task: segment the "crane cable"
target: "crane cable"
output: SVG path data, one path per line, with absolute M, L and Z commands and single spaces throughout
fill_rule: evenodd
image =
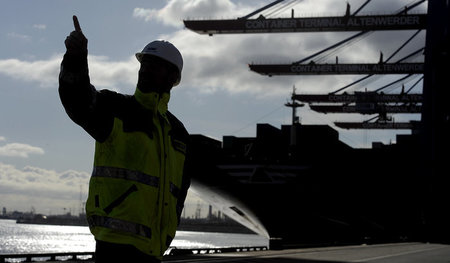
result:
M 287 3 L 282 6 L 278 7 L 277 9 L 273 10 L 269 13 L 264 16 L 269 17 L 270 17 L 274 15 L 278 14 L 284 11 L 289 8 L 291 8 L 299 3 L 299 1 L 297 0 L 292 0 L 291 2 Z M 304 0 L 299 0 L 302 1 Z
M 362 31 L 339 42 L 322 50 L 311 55 L 299 61 L 292 63 L 295 64 L 300 64 L 313 58 L 319 55 L 328 51 L 336 48 L 346 43 L 347 42 L 364 35 L 371 31 L 365 30 L 367 31 Z M 414 8 L 426 1 L 427 0 L 421 0 L 417 2 L 410 6 L 405 7 L 402 11 L 398 11 L 396 14 L 398 15 L 408 11 L 409 10 Z M 359 8 L 358 11 L 360 10 Z
M 388 62 L 409 43 L 422 31 L 420 30 L 419 30 L 416 32 L 407 40 L 395 51 L 389 56 L 390 57 L 383 62 Z M 350 87 L 363 81 L 373 76 L 374 76 L 374 74 L 370 74 L 357 80 L 331 93 L 331 94 L 335 94 Z M 395 62 L 398 63 L 406 59 L 409 57 L 407 57 Z M 417 51 L 413 53 L 415 54 Z

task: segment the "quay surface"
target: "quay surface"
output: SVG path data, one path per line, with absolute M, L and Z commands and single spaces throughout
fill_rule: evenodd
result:
M 168 256 L 164 258 L 163 262 L 181 262 L 185 263 L 194 262 L 220 262 L 224 263 L 231 262 L 254 263 L 269 263 L 273 262 L 280 263 L 337 263 L 360 262 L 369 262 L 398 263 L 402 262 L 415 263 L 439 263 L 450 262 L 450 245 L 423 243 L 396 243 L 394 244 L 364 245 L 315 248 L 288 249 L 282 250 L 267 250 L 240 252 L 234 252 L 203 254 L 206 250 L 197 254 L 174 256 Z M 52 261 L 62 263 L 89 262 L 93 262 L 92 260 L 82 261 Z

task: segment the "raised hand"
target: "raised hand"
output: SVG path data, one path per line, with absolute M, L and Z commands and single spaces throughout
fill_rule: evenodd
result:
M 73 21 L 75 30 L 71 32 L 69 36 L 66 38 L 65 43 L 66 48 L 68 53 L 72 55 L 87 55 L 87 45 L 88 41 L 87 39 L 82 32 L 78 19 L 74 14 L 73 19 Z

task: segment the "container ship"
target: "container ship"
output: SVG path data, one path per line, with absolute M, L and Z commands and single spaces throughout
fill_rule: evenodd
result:
M 448 65 L 450 61 L 449 53 L 450 7 L 447 2 L 436 0 L 418 0 L 391 14 L 383 15 L 359 15 L 360 11 L 369 4 L 369 0 L 353 11 L 348 2 L 345 15 L 330 17 L 296 17 L 293 8 L 290 17 L 270 17 L 273 12 L 292 6 L 279 0 L 242 17 L 224 20 L 184 20 L 185 27 L 196 33 L 211 36 L 218 34 L 249 34 L 358 31 L 352 35 L 301 60 L 286 64 L 250 64 L 250 70 L 261 75 L 350 75 L 361 74 L 365 76 L 333 92 L 326 94 L 294 94 L 288 106 L 293 108 L 293 123 L 279 128 L 266 124 L 258 124 L 255 138 L 224 136 L 222 142 L 202 135 L 192 135 L 190 164 L 193 190 L 228 215 L 257 233 L 271 238 L 271 247 L 325 245 L 330 244 L 371 243 L 405 241 L 450 242 L 450 217 L 446 212 L 450 196 L 447 188 L 450 121 Z M 320 56 L 360 38 L 370 31 L 410 30 L 413 34 L 387 58 L 381 52 L 378 63 L 342 64 L 336 55 L 336 61 L 321 64 Z M 340 141 L 336 127 L 347 129 L 410 129 L 411 135 L 397 135 L 396 143 L 386 144 L 374 142 L 370 149 L 353 148 Z M 362 123 L 343 122 L 333 125 L 304 125 L 297 121 L 294 110 L 304 102 L 309 103 L 312 110 L 325 113 L 358 113 L 372 116 Z M 349 93 L 347 89 L 371 77 L 389 74 L 401 76 L 392 82 L 375 90 Z M 394 59 L 422 30 L 427 31 L 423 47 L 399 59 Z M 407 91 L 403 85 L 399 93 L 384 94 L 386 88 L 410 80 L 414 76 L 422 76 Z M 421 114 L 420 121 L 395 123 L 392 114 Z M 410 12 L 415 8 L 427 3 L 427 13 Z M 418 83 L 424 84 L 419 93 L 411 92 Z
M 256 138 L 240 138 L 226 135 L 222 142 L 200 135 L 192 135 L 195 173 L 192 173 L 192 189 L 203 198 L 216 206 L 226 214 L 258 234 L 271 238 L 272 242 L 288 245 L 311 245 L 345 243 L 403 241 L 423 238 L 425 223 L 425 196 L 427 191 L 421 167 L 419 137 L 414 135 L 398 135 L 396 144 L 388 145 L 375 142 L 372 149 L 355 149 L 338 140 L 338 131 L 327 125 L 284 125 L 279 129 L 267 124 L 258 124 Z

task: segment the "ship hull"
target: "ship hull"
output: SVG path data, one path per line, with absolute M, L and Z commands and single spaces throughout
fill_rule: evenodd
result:
M 409 240 L 420 241 L 425 238 L 426 218 L 426 195 L 428 186 L 421 168 L 420 155 L 412 137 L 405 137 L 409 142 L 403 146 L 393 145 L 376 149 L 352 149 L 336 141 L 309 145 L 300 142 L 294 147 L 288 143 L 289 134 L 283 137 L 283 129 L 277 134 L 271 127 L 268 136 L 263 136 L 264 132 L 257 133 L 264 138 L 246 138 L 242 144 L 247 154 L 239 154 L 240 147 L 219 147 L 217 143 L 203 143 L 193 151 L 199 157 L 196 166 L 197 172 L 192 175 L 194 191 L 228 215 L 257 233 L 271 238 L 276 246 L 304 246 L 317 245 L 392 242 Z M 247 150 L 253 147 L 255 152 Z

